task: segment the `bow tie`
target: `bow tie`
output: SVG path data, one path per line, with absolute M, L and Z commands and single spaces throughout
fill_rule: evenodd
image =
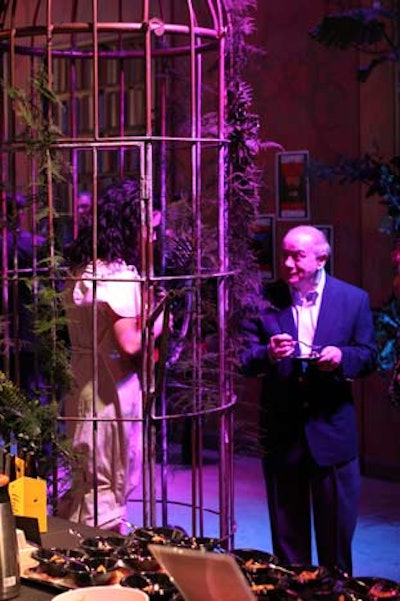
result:
M 308 292 L 303 298 L 298 291 L 295 291 L 293 301 L 295 305 L 304 306 L 310 306 L 315 305 L 318 294 L 318 292 L 314 291 Z

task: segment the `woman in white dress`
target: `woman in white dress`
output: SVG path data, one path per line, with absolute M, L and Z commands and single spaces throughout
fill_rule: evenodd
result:
M 58 514 L 70 520 L 95 526 L 95 505 L 97 501 L 97 526 L 123 533 L 125 528 L 127 502 L 133 495 L 140 481 L 142 465 L 142 405 L 140 374 L 142 334 L 141 323 L 141 287 L 138 269 L 139 264 L 140 224 L 139 184 L 134 180 L 111 185 L 97 200 L 97 259 L 93 264 L 93 229 L 90 223 L 84 227 L 66 252 L 71 278 L 65 289 L 65 304 L 72 355 L 73 389 L 65 401 L 65 414 L 67 418 L 67 432 L 79 457 L 79 465 L 71 489 L 60 503 Z M 163 318 L 162 313 L 155 322 L 154 331 L 155 338 L 162 332 Z M 155 212 L 153 226 L 158 225 L 160 214 Z M 93 345 L 93 337 L 96 330 L 97 344 Z

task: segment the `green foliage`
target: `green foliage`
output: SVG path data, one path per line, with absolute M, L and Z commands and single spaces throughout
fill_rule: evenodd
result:
M 0 372 L 0 394 L 1 432 L 6 440 L 12 435 L 35 448 L 45 463 L 49 450 L 49 445 L 59 453 L 73 457 L 66 450 L 68 446 L 58 428 L 59 400 L 69 389 L 72 383 L 66 334 L 66 320 L 63 312 L 59 287 L 63 259 L 57 253 L 53 230 L 48 228 L 47 256 L 39 261 L 32 275 L 16 272 L 13 276 L 30 289 L 32 304 L 26 308 L 32 312 L 33 333 L 36 337 L 35 347 L 41 378 L 44 382 L 35 399 L 28 398 Z M 36 180 L 30 184 L 36 195 L 27 195 L 27 205 L 34 202 L 36 222 L 33 226 L 34 232 L 38 230 L 39 221 L 48 214 L 48 196 L 49 174 L 52 182 L 66 182 L 70 169 L 54 146 L 61 133 L 53 123 L 52 110 L 60 101 L 49 87 L 45 69 L 43 65 L 32 77 L 25 89 L 3 85 L 13 105 L 20 131 L 15 142 L 23 144 L 28 158 L 35 167 Z M 17 228 L 19 223 L 10 223 L 10 229 Z
M 229 14 L 232 29 L 228 45 L 227 66 L 228 79 L 227 84 L 227 107 L 226 136 L 229 142 L 227 149 L 227 197 L 229 201 L 229 253 L 232 267 L 237 273 L 232 290 L 232 332 L 236 333 L 233 341 L 236 347 L 240 333 L 238 327 L 246 312 L 253 309 L 259 296 L 260 288 L 260 272 L 252 243 L 253 237 L 252 228 L 259 211 L 261 179 L 261 172 L 256 165 L 256 157 L 262 145 L 259 134 L 259 115 L 252 110 L 253 100 L 252 89 L 246 81 L 246 71 L 249 61 L 257 51 L 248 42 L 248 34 L 252 33 L 254 25 L 251 15 L 254 2 L 229 2 L 230 9 Z
M 400 236 L 400 157 L 395 156 L 387 162 L 378 156 L 367 153 L 360 157 L 352 159 L 343 157 L 334 165 L 327 165 L 314 161 L 311 165 L 312 176 L 320 180 L 337 181 L 342 184 L 348 184 L 356 182 L 360 182 L 366 185 L 366 198 L 378 197 L 380 203 L 387 207 L 387 213 L 380 225 L 380 231 L 392 235 L 395 239 Z
M 400 21 L 400 14 L 397 10 L 385 9 L 378 3 L 377 7 L 353 9 L 328 15 L 310 32 L 310 37 L 328 48 L 343 50 L 352 48 L 373 56 L 368 64 L 359 68 L 357 74 L 358 80 L 362 82 L 366 81 L 377 66 L 387 62 L 399 62 L 400 50 L 396 38 Z
M 227 111 L 226 136 L 228 140 L 226 168 L 227 172 L 227 194 L 230 218 L 228 236 L 228 244 L 231 267 L 235 274 L 231 283 L 231 309 L 228 324 L 230 350 L 233 369 L 240 372 L 239 358 L 244 344 L 242 329 L 243 320 L 248 316 L 260 310 L 261 288 L 261 273 L 255 250 L 253 227 L 259 211 L 262 174 L 256 163 L 257 155 L 264 145 L 260 137 L 260 128 L 259 115 L 254 112 L 252 89 L 245 79 L 250 60 L 261 57 L 262 53 L 249 44 L 248 35 L 254 26 L 251 13 L 254 7 L 253 3 L 231 1 L 230 20 L 232 24 L 232 34 L 228 44 L 227 69 L 228 76 L 227 87 Z M 236 422 L 235 441 L 236 451 L 259 453 L 259 433 L 249 426 L 248 420 L 245 428 L 238 418 Z M 245 410 L 246 396 L 241 394 L 242 379 L 235 377 L 236 389 L 241 396 L 241 407 Z
M 400 307 L 397 299 L 393 296 L 383 307 L 374 311 L 374 322 L 379 353 L 379 371 L 391 371 L 395 366 L 400 348 Z
M 29 398 L 0 370 L 0 435 L 6 442 L 15 438 L 17 443 L 21 443 L 26 447 L 35 452 L 40 461 L 43 461 L 42 451 L 49 446 L 63 458 L 72 457 L 70 443 L 57 434 L 58 405 L 54 402 L 43 406 L 39 400 Z
M 52 112 L 55 106 L 59 105 L 60 101 L 54 91 L 49 87 L 47 73 L 43 64 L 32 76 L 27 88 L 19 88 L 10 86 L 3 83 L 7 93 L 13 104 L 13 108 L 21 126 L 21 131 L 16 138 L 16 142 L 22 142 L 26 150 L 27 156 L 35 161 L 36 169 L 36 180 L 30 185 L 37 190 L 36 199 L 40 204 L 39 208 L 46 209 L 47 205 L 47 189 L 49 166 L 53 182 L 66 182 L 70 172 L 70 167 L 65 161 L 62 155 L 55 147 L 55 143 L 62 135 L 62 131 L 53 123 Z
M 35 215 L 37 222 L 33 225 L 36 231 L 40 220 L 48 213 L 48 176 L 54 183 L 66 182 L 70 171 L 62 156 L 54 147 L 55 143 L 63 133 L 53 124 L 52 113 L 53 109 L 60 102 L 57 96 L 49 86 L 45 68 L 43 64 L 32 76 L 27 89 L 5 86 L 21 125 L 19 140 L 23 142 L 28 157 L 32 158 L 36 167 L 37 180 L 30 185 L 35 189 L 35 197 L 28 197 L 28 202 L 35 202 Z M 69 356 L 65 340 L 65 330 L 66 326 L 58 284 L 62 275 L 62 258 L 57 251 L 57 245 L 52 228 L 47 228 L 49 255 L 39 261 L 37 272 L 25 283 L 32 290 L 33 304 L 29 307 L 33 315 L 34 329 L 38 341 L 37 352 L 40 359 L 40 368 L 48 383 L 51 397 L 59 397 L 55 390 L 68 390 L 71 383 L 71 376 L 69 368 Z
M 34 315 L 33 330 L 37 340 L 35 349 L 38 357 L 40 357 L 40 372 L 49 385 L 48 393 L 51 398 L 59 399 L 70 390 L 72 383 L 72 375 L 70 369 L 70 352 L 67 342 L 67 321 L 63 307 L 62 294 L 57 288 L 57 283 L 45 278 L 38 281 L 31 280 L 28 284 L 32 289 L 33 283 L 37 288 L 34 298 L 34 302 L 29 308 Z
M 400 49 L 398 37 L 400 22 L 400 11 L 383 7 L 381 2 L 376 2 L 372 8 L 351 9 L 326 16 L 310 33 L 312 38 L 324 46 L 343 50 L 356 49 L 362 53 L 372 55 L 370 62 L 358 70 L 358 81 L 365 82 L 377 66 L 389 62 L 400 63 Z M 320 179 L 336 180 L 343 184 L 361 182 L 367 186 L 366 198 L 378 197 L 380 203 L 386 206 L 387 212 L 380 225 L 380 230 L 392 236 L 394 242 L 400 238 L 400 156 L 395 156 L 387 160 L 374 153 L 367 153 L 360 157 L 350 159 L 345 157 L 341 158 L 336 165 L 325 165 L 314 163 L 311 168 L 312 175 Z M 400 317 L 399 301 L 393 295 L 386 304 L 373 312 L 378 345 L 378 368 L 381 372 L 394 370 L 394 379 L 389 392 L 394 404 L 400 407 L 400 379 L 397 383 L 397 373 L 400 369 L 400 352 L 399 335 Z M 398 271 L 400 263 L 394 265 Z

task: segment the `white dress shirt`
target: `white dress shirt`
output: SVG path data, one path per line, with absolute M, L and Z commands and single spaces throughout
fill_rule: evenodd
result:
M 302 298 L 301 293 L 292 287 L 292 294 L 293 304 L 292 308 L 294 320 L 297 328 L 297 339 L 299 342 L 300 356 L 310 356 L 313 350 L 312 347 L 320 308 L 323 290 L 326 280 L 326 274 L 324 268 L 319 271 L 320 276 L 314 290 L 308 293 Z

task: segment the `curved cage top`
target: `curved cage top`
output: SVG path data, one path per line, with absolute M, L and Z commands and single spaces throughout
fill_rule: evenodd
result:
M 70 56 L 84 56 L 82 49 L 77 55 L 76 42 L 100 36 L 120 34 L 141 37 L 150 32 L 159 38 L 176 34 L 177 38 L 167 44 L 158 44 L 156 55 L 185 53 L 189 51 L 192 43 L 195 43 L 197 51 L 206 49 L 212 45 L 212 40 L 218 40 L 225 32 L 225 12 L 222 0 L 182 0 L 178 3 L 168 0 L 145 0 L 127 3 L 122 0 L 111 2 L 104 0 L 83 1 L 73 0 L 62 2 L 37 0 L 28 5 L 24 2 L 6 2 L 0 9 L 1 23 L 0 38 L 3 48 L 13 47 L 17 54 L 42 54 L 46 52 L 50 43 L 56 46 L 51 50 L 59 55 Z M 104 56 L 114 56 L 103 49 Z M 188 36 L 193 39 L 188 42 L 184 36 Z

